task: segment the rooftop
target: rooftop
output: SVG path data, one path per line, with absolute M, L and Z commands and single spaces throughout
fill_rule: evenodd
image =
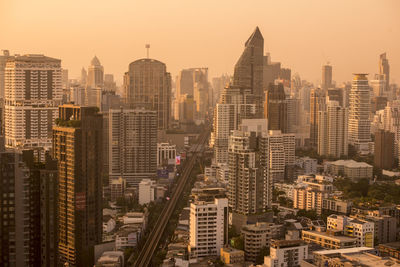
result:
M 316 235 L 323 236 L 327 238 L 339 240 L 341 242 L 352 242 L 356 241 L 356 238 L 352 237 L 348 237 L 343 235 L 336 235 L 330 234 L 327 232 L 322 232 L 311 230 L 303 230 L 303 233 L 308 233 Z
M 358 253 L 372 251 L 374 251 L 374 248 L 366 247 L 356 247 L 352 248 L 337 249 L 329 250 L 325 250 L 317 251 L 313 252 L 316 254 L 323 255 L 335 254 L 339 253 L 339 254 Z
M 61 63 L 61 60 L 59 59 L 49 57 L 45 56 L 42 54 L 25 54 L 27 55 L 21 55 L 10 58 L 8 61 L 21 61 L 29 63 L 46 63 L 50 62 L 55 63 Z
M 330 164 L 337 165 L 342 165 L 342 166 L 355 168 L 360 167 L 371 167 L 372 169 L 372 165 L 370 165 L 364 162 L 359 162 L 352 160 L 336 160 L 338 161 L 330 162 Z
M 294 247 L 299 246 L 306 245 L 304 241 L 302 240 L 271 240 L 271 247 L 276 248 L 283 248 Z
M 397 250 L 400 250 L 400 241 L 396 242 L 393 242 L 389 243 L 381 244 L 378 246 L 382 246 Z

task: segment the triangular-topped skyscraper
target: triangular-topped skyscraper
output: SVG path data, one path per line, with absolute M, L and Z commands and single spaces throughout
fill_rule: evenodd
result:
M 264 39 L 258 27 L 257 26 L 255 30 L 246 42 L 244 51 L 235 65 L 233 81 L 233 86 L 238 86 L 242 88 L 248 88 L 252 89 L 252 93 L 257 96 L 262 98 L 264 97 L 263 84 L 263 61 Z

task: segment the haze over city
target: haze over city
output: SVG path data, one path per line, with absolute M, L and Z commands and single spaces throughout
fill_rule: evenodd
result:
M 120 85 L 130 62 L 146 56 L 145 44 L 151 44 L 150 57 L 164 61 L 173 77 L 183 68 L 196 66 L 200 67 L 207 66 L 211 77 L 225 73 L 232 74 L 234 65 L 248 35 L 258 25 L 265 40 L 265 51 L 271 53 L 272 60 L 281 62 L 284 67 L 292 68 L 292 73 L 299 73 L 300 77 L 317 84 L 321 79 L 320 70 L 322 65 L 328 62 L 333 66 L 333 79 L 339 83 L 351 79 L 352 72 L 365 72 L 374 75 L 378 64 L 376 56 L 384 52 L 391 58 L 392 82 L 400 75 L 400 2 L 396 0 L 319 1 L 315 0 L 303 1 L 294 0 L 274 1 L 192 1 L 127 1 L 123 0 L 105 1 L 0 0 L 0 43 L 2 49 L 9 49 L 14 54 L 39 53 L 62 59 L 63 67 L 69 69 L 70 77 L 78 77 L 82 67 L 86 67 L 93 56 L 97 54 L 107 73 L 112 73 Z
M 154 0 L 0 0 L 0 267 L 342 267 L 400 267 L 400 0 L 218 0 L 214 1 Z

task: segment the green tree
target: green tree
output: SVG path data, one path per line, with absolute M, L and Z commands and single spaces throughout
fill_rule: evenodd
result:
M 299 210 L 297 214 L 298 217 L 306 217 L 312 220 L 314 220 L 318 219 L 318 216 L 315 210 L 309 210 L 309 211 L 302 209 L 304 210 Z
M 231 239 L 231 245 L 232 247 L 240 250 L 244 250 L 244 241 L 243 236 L 238 236 Z

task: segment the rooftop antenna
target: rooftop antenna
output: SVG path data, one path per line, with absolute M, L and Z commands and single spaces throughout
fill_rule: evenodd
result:
M 149 54 L 150 44 L 146 44 L 145 47 L 147 50 L 147 58 L 149 58 Z

